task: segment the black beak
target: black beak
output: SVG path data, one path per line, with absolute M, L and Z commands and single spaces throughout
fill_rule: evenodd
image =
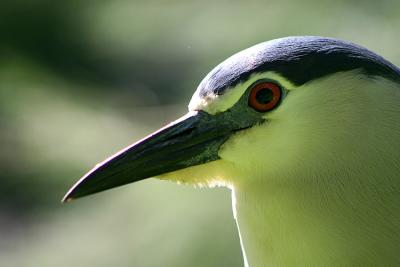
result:
M 210 115 L 202 111 L 190 113 L 164 127 L 134 144 L 126 148 L 99 164 L 76 183 L 68 192 L 62 200 L 64 202 L 119 186 L 138 181 L 147 178 L 212 161 L 219 159 L 218 152 L 219 148 L 229 137 L 234 132 L 247 127 L 240 126 L 230 123 L 224 114 Z

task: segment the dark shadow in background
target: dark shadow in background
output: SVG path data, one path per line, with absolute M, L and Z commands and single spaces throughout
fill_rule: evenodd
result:
M 182 89 L 175 85 L 183 78 L 187 76 L 188 66 L 193 63 L 188 57 L 182 58 L 172 55 L 160 54 L 155 51 L 139 55 L 135 54 L 124 55 L 118 51 L 111 56 L 102 54 L 85 43 L 83 34 L 80 30 L 79 20 L 75 14 L 82 8 L 93 3 L 93 1 L 49 1 L 4 1 L 0 3 L 0 67 L 2 59 L 7 58 L 10 51 L 37 63 L 47 69 L 60 78 L 74 83 L 92 85 L 85 87 L 86 92 L 74 92 L 74 94 L 100 94 L 104 93 L 118 95 L 125 91 L 131 91 L 133 95 L 144 88 L 150 88 L 157 97 L 157 103 L 161 105 L 175 103 L 182 97 Z M 23 148 L 19 148 L 18 139 L 12 138 L 18 134 L 12 124 L 11 119 L 4 114 L 0 107 L 0 118 L 2 122 L 0 126 L 3 151 L 8 151 L 9 155 L 3 155 L 0 165 L 2 172 L 0 180 L 0 208 L 4 211 L 18 215 L 27 215 L 36 210 L 46 208 L 52 201 L 54 206 L 59 204 L 52 200 L 60 198 L 65 190 L 70 185 L 67 179 L 54 179 L 54 176 L 68 176 L 77 173 L 72 169 L 62 169 L 58 173 L 44 169 L 34 170 L 25 165 L 19 153 L 23 153 Z M 82 90 L 81 86 L 70 86 L 63 90 Z M 130 99 L 121 99 L 121 105 L 125 101 L 128 106 Z M 113 92 L 100 92 L 107 90 Z

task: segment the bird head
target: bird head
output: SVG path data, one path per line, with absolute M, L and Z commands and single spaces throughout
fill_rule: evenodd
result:
M 341 150 L 354 146 L 354 134 L 361 131 L 368 132 L 371 121 L 371 105 L 378 108 L 380 102 L 387 100 L 377 91 L 375 95 L 362 93 L 368 88 L 372 91 L 377 82 L 393 83 L 400 80 L 399 69 L 381 57 L 360 46 L 334 39 L 318 37 L 288 37 L 259 44 L 237 53 L 214 68 L 200 83 L 189 104 L 189 112 L 184 116 L 126 148 L 97 165 L 71 188 L 63 200 L 67 201 L 151 177 L 207 186 L 220 185 L 234 187 L 241 183 L 250 183 L 259 179 L 272 179 L 278 171 L 301 171 L 313 169 L 322 162 L 330 162 L 334 165 L 349 161 L 354 164 L 350 158 L 345 158 L 341 161 L 334 160 Z M 354 127 L 353 131 L 345 130 Z

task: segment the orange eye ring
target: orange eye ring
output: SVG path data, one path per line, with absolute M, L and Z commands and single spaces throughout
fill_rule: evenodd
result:
M 281 91 L 280 87 L 276 84 L 271 82 L 261 82 L 263 83 L 256 84 L 251 90 L 249 97 L 248 105 L 255 109 L 257 111 L 261 112 L 265 112 L 271 110 L 277 106 L 281 98 Z

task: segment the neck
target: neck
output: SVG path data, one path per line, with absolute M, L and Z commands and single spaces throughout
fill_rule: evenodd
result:
M 372 188 L 363 187 L 355 184 L 360 182 L 359 177 L 350 177 L 346 175 L 346 182 L 341 173 L 335 176 L 325 177 L 331 180 L 340 181 L 341 187 L 331 184 L 326 185 L 327 190 L 323 191 L 315 185 L 310 184 L 307 191 L 303 191 L 295 185 L 260 183 L 249 188 L 245 186 L 235 189 L 236 205 L 236 216 L 241 236 L 242 245 L 250 267 L 269 266 L 294 266 L 298 265 L 315 266 L 398 266 L 400 262 L 398 255 L 400 248 L 400 227 L 398 222 L 400 210 L 397 204 L 400 203 L 399 188 L 392 188 L 387 184 L 383 186 L 376 185 Z M 306 179 L 308 178 L 299 176 L 295 179 Z M 386 177 L 391 180 L 399 177 Z

